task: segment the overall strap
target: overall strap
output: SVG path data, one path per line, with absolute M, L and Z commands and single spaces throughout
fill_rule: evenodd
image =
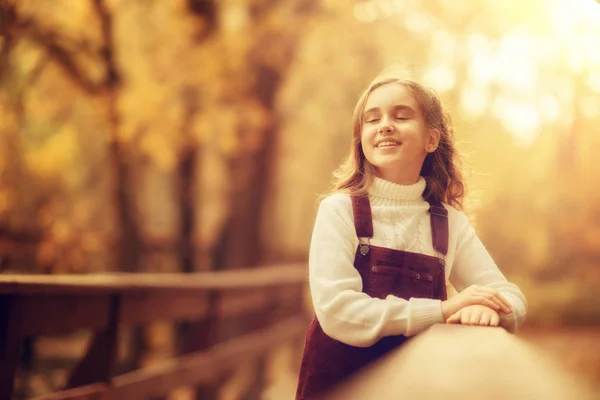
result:
M 427 199 L 430 206 L 429 212 L 431 213 L 431 225 L 433 248 L 446 256 L 448 249 L 449 233 L 448 212 L 441 202 L 433 199 Z
M 351 195 L 355 229 L 358 238 L 372 238 L 373 233 L 372 217 L 370 203 L 367 195 L 359 196 Z

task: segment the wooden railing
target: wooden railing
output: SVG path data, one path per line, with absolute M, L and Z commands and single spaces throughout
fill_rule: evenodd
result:
M 302 294 L 307 275 L 305 265 L 288 265 L 275 267 L 219 272 L 209 272 L 186 274 L 101 274 L 79 275 L 0 275 L 0 399 L 10 399 L 19 358 L 19 344 L 22 337 L 68 333 L 82 329 L 93 330 L 95 334 L 85 355 L 71 374 L 66 389 L 43 397 L 51 400 L 80 399 L 125 399 L 132 400 L 164 396 L 174 389 L 184 385 L 198 387 L 198 398 L 202 397 L 202 388 L 206 388 L 207 398 L 214 392 L 214 383 L 245 361 L 255 359 L 260 360 L 270 348 L 295 338 L 301 338 L 305 332 L 307 321 L 302 309 Z M 164 320 L 196 321 L 194 330 L 190 332 L 191 341 L 186 347 L 198 350 L 156 365 L 115 376 L 118 335 L 120 326 L 141 325 Z M 252 328 L 235 337 L 220 337 L 215 328 L 219 322 L 249 316 Z
M 600 398 L 600 392 L 589 383 L 562 367 L 560 362 L 521 339 L 500 328 L 437 324 L 341 385 L 323 400 L 362 400 L 366 399 L 389 400 L 402 398 L 419 399 L 555 399 L 583 400 Z

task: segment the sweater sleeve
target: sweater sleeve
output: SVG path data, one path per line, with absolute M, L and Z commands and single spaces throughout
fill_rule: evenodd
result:
M 515 332 L 522 324 L 526 316 L 527 304 L 525 297 L 517 286 L 507 281 L 480 240 L 465 213 L 454 210 L 457 228 L 456 251 L 449 280 L 459 292 L 472 285 L 488 286 L 499 291 L 512 306 L 512 314 L 500 314 L 500 325 L 510 332 Z
M 410 336 L 418 333 L 435 323 L 442 323 L 441 300 L 411 298 L 409 301 L 390 295 L 383 299 L 373 298 L 362 292 L 362 280 L 354 265 L 354 257 L 358 241 L 354 228 L 350 196 L 342 194 L 335 194 L 322 201 L 318 211 L 311 241 L 309 256 L 309 280 L 311 295 L 316 316 L 325 333 L 332 338 L 353 346 L 365 347 L 375 344 L 381 337 L 401 334 Z

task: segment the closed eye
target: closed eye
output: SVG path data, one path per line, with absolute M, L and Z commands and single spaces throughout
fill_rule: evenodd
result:
M 380 121 L 380 119 L 369 119 L 371 120 L 367 120 L 366 123 L 375 123 Z

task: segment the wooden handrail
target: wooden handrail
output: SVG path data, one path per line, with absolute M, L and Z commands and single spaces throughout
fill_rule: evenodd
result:
M 230 347 L 214 347 L 226 354 L 235 354 L 236 349 L 249 356 L 256 357 L 258 353 L 244 348 L 251 345 L 264 352 L 265 347 L 279 342 L 273 331 L 280 340 L 302 335 L 306 325 L 301 299 L 307 277 L 305 263 L 219 272 L 202 272 L 187 274 L 133 274 L 129 273 L 74 275 L 0 275 L 0 398 L 10 398 L 14 374 L 18 359 L 17 351 L 21 337 L 49 334 L 61 334 L 83 329 L 90 329 L 96 332 L 87 353 L 69 379 L 69 390 L 54 394 L 56 399 L 69 398 L 144 398 L 127 396 L 139 389 L 139 393 L 164 394 L 172 387 L 167 382 L 180 384 L 207 384 L 197 366 L 219 364 L 220 368 L 211 368 L 214 375 L 238 364 L 236 358 L 224 359 L 208 356 L 214 340 L 207 335 L 217 320 L 248 315 L 258 315 L 257 324 L 251 324 L 263 332 L 228 343 Z M 194 346 L 200 353 L 171 360 L 171 366 L 151 372 L 142 370 L 120 377 L 113 377 L 118 329 L 122 325 L 144 324 L 161 320 L 194 320 L 201 324 L 198 333 L 207 339 L 195 340 Z M 293 319 L 286 325 L 277 325 L 278 321 L 285 317 Z M 186 374 L 178 374 L 179 368 L 185 368 Z M 106 386 L 92 386 L 98 383 Z M 146 381 L 153 382 L 149 387 Z
M 322 399 L 327 400 L 357 400 L 369 399 L 388 400 L 401 398 L 430 399 L 444 398 L 453 399 L 555 399 L 590 400 L 598 395 L 588 384 L 561 367 L 559 363 L 540 350 L 500 328 L 439 324 L 430 328 L 384 358 L 342 384 Z
M 145 292 L 158 289 L 171 290 L 191 289 L 198 290 L 216 290 L 253 288 L 286 285 L 306 282 L 306 264 L 292 264 L 286 265 L 215 272 L 199 272 L 186 274 L 180 273 L 114 273 L 73 275 L 69 274 L 43 275 L 10 274 L 0 275 L 0 294 L 53 293 L 65 294 L 70 293 L 108 293 Z

